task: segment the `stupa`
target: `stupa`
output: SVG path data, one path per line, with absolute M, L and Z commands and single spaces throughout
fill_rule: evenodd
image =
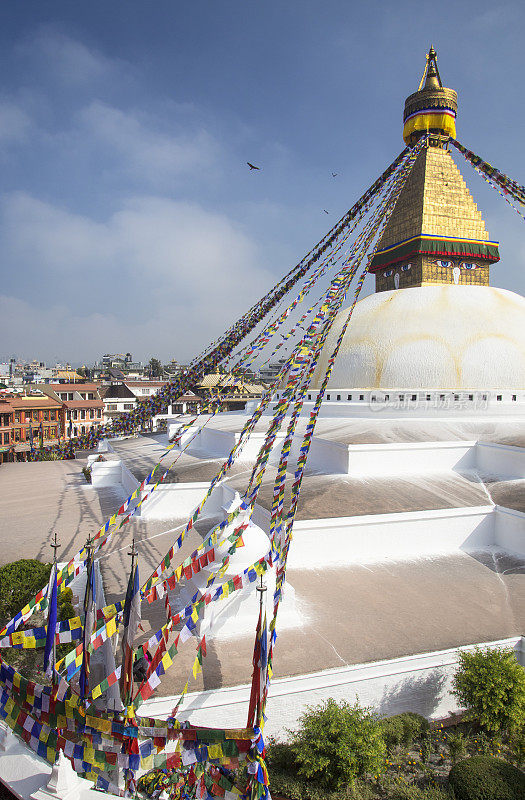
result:
M 331 377 L 330 388 L 420 391 L 460 390 L 471 394 L 480 392 L 496 397 L 504 390 L 511 390 L 511 396 L 525 388 L 525 299 L 515 293 L 489 286 L 490 266 L 499 261 L 499 244 L 490 239 L 482 217 L 449 150 L 449 136 L 455 137 L 457 92 L 442 85 L 435 51 L 431 46 L 419 89 L 405 101 L 403 138 L 407 144 L 413 144 L 423 135 L 430 135 L 409 176 L 381 238 L 369 270 L 375 274 L 376 293 L 360 301 L 356 307 Z M 312 386 L 317 387 L 345 318 L 344 310 L 335 322 Z

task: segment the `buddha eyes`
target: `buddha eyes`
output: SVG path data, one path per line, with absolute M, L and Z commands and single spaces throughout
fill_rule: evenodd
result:
M 402 266 L 402 271 L 406 271 L 405 272 L 411 269 L 411 265 L 410 263 Z
M 453 261 L 447 260 L 437 260 L 436 263 L 439 266 L 443 268 L 452 268 L 456 265 Z M 478 268 L 479 265 L 473 262 L 460 262 L 459 265 L 462 269 L 472 270 Z
M 386 277 L 390 277 L 392 275 L 393 271 L 394 270 L 390 269 L 386 271 L 385 270 L 384 276 Z

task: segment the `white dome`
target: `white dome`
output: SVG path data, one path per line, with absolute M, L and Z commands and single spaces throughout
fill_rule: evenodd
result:
M 525 389 L 525 298 L 510 291 L 486 286 L 448 285 L 426 286 L 381 292 L 366 297 L 357 304 L 342 343 L 328 384 L 328 388 L 435 389 Z M 344 309 L 337 316 L 322 353 L 312 383 L 312 388 L 319 388 L 348 312 Z

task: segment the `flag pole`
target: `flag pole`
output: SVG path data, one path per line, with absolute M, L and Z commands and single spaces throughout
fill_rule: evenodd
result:
M 134 575 L 134 569 L 136 558 L 138 554 L 138 551 L 136 547 L 135 536 L 135 526 L 133 526 L 133 531 L 131 549 L 128 553 L 131 557 L 131 575 Z M 132 662 L 130 680 L 129 695 L 132 699 L 133 696 L 134 681 L 133 668 L 133 662 Z
M 56 685 L 56 632 L 53 632 L 52 655 L 52 686 L 55 687 Z M 55 577 L 55 582 L 57 579 L 57 550 L 60 546 L 58 542 L 56 529 L 54 529 L 54 537 L 53 542 L 51 546 L 53 549 L 53 565 Z
M 259 594 L 260 620 L 261 620 L 261 633 L 262 635 L 263 615 L 263 611 L 265 611 L 266 603 L 266 595 L 267 587 L 263 580 L 263 574 L 261 571 L 260 578 L 260 582 L 256 589 Z M 260 725 L 260 718 L 262 710 L 262 702 L 263 686 L 266 686 L 267 672 L 267 665 L 266 663 L 264 674 L 261 678 L 261 684 L 258 695 L 256 707 L 256 717 L 257 725 Z M 266 622 L 266 618 L 264 614 L 264 625 Z
M 84 620 L 83 643 L 83 662 L 84 686 L 84 690 L 81 689 L 82 700 L 85 705 L 85 699 L 87 695 L 89 682 L 89 655 L 87 646 L 91 637 L 92 631 L 86 631 L 88 620 L 88 612 L 89 604 L 93 602 L 93 597 L 90 598 L 90 592 L 92 573 L 94 566 L 94 541 L 89 533 L 85 546 L 87 552 L 86 563 L 87 568 L 86 573 L 87 578 L 84 599 Z

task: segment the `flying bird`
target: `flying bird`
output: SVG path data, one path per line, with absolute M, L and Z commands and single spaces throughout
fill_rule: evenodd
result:
M 325 209 L 323 209 L 323 210 L 325 214 L 329 214 L 330 212 Z
M 249 165 L 250 170 L 260 170 L 260 167 L 254 165 L 249 162 L 247 162 L 248 167 Z
M 332 172 L 331 174 L 333 175 L 331 176 L 335 178 L 338 174 L 339 173 Z

